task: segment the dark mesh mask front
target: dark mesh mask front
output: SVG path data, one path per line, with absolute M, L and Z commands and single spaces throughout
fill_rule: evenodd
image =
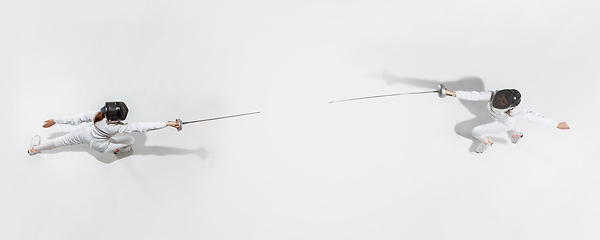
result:
M 499 91 L 495 94 L 492 102 L 492 106 L 495 108 L 500 109 L 506 109 L 515 107 L 519 104 L 521 100 L 521 96 L 519 91 L 515 89 L 506 89 Z

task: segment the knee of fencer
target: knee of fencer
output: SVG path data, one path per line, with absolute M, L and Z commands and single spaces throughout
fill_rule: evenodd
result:
M 61 147 L 67 145 L 65 144 L 64 143 L 62 137 L 61 137 L 54 139 L 53 144 L 54 142 L 55 147 Z
M 482 135 L 477 127 L 475 127 L 471 132 L 472 135 L 476 138 L 478 138 L 482 136 Z

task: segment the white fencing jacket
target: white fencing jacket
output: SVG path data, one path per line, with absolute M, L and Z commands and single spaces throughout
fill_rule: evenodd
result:
M 558 127 L 559 122 L 541 115 L 534 111 L 527 110 L 520 106 L 521 105 L 517 106 L 510 111 L 510 115 L 505 112 L 509 109 L 497 109 L 492 106 L 492 96 L 499 91 L 484 91 L 480 92 L 476 91 L 456 91 L 456 97 L 460 99 L 472 101 L 488 101 L 487 105 L 487 109 L 490 113 L 493 118 L 497 121 L 509 125 L 514 125 L 514 117 L 516 117 L 540 123 L 553 127 Z
M 83 139 L 90 139 L 84 144 L 87 144 L 95 150 L 102 152 L 107 149 L 110 142 L 111 137 L 118 133 L 145 132 L 161 129 L 167 127 L 166 122 L 133 123 L 129 124 L 120 122 L 109 122 L 105 119 L 96 123 L 89 127 L 91 135 Z M 81 114 L 73 116 L 60 118 L 54 118 L 54 122 L 60 124 L 79 125 L 84 122 L 93 122 L 96 115 L 99 111 L 95 110 L 96 111 L 91 111 Z

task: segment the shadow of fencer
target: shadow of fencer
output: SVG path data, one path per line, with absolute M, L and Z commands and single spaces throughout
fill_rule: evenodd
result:
M 124 154 L 111 154 L 116 156 L 118 160 L 128 157 L 132 155 L 155 155 L 159 156 L 176 155 L 185 155 L 189 154 L 194 155 L 203 160 L 207 158 L 208 152 L 203 148 L 199 147 L 195 149 L 186 149 L 173 147 L 157 146 L 145 146 L 148 138 L 146 133 L 129 133 L 135 140 L 132 147 L 132 151 Z
M 59 137 L 63 136 L 70 133 L 71 132 L 66 132 L 62 131 L 64 132 L 57 132 L 51 133 L 47 139 L 55 139 Z
M 481 78 L 473 77 L 466 77 L 453 81 L 441 81 L 415 78 L 399 77 L 393 75 L 387 72 L 383 72 L 383 74 L 378 76 L 384 80 L 388 85 L 395 84 L 403 84 L 432 89 L 437 89 L 439 84 L 444 84 L 445 87 L 450 90 L 471 91 L 485 91 L 485 84 Z M 461 104 L 472 114 L 474 115 L 474 118 L 456 124 L 454 129 L 457 134 L 467 139 L 472 140 L 472 144 L 469 148 L 469 152 L 474 152 L 480 141 L 474 138 L 471 132 L 474 127 L 494 121 L 487 110 L 487 102 L 483 101 L 469 101 L 460 99 Z M 495 142 L 504 144 L 508 143 L 504 138 L 489 137 Z
M 86 152 L 91 155 L 99 161 L 103 163 L 109 164 L 127 157 L 134 155 L 156 155 L 160 156 L 175 155 L 185 155 L 189 154 L 197 156 L 200 160 L 206 160 L 208 153 L 204 148 L 199 147 L 196 149 L 186 149 L 173 147 L 155 146 L 146 146 L 147 138 L 146 133 L 127 133 L 134 138 L 134 142 L 132 146 L 132 150 L 130 152 L 121 154 L 108 153 L 108 152 L 103 153 L 95 151 L 88 146 L 84 144 L 73 145 L 61 147 L 42 152 L 45 154 L 52 154 L 62 152 Z M 57 132 L 52 134 L 47 138 L 50 140 L 60 137 L 69 133 L 70 132 Z

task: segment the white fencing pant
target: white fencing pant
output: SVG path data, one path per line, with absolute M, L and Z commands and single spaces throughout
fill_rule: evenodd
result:
M 516 135 L 517 134 L 517 130 L 515 125 L 502 123 L 500 122 L 495 121 L 490 123 L 477 126 L 472 130 L 472 134 L 474 137 L 482 142 L 488 142 L 488 137 L 485 135 L 490 134 L 494 134 L 503 132 L 507 132 L 510 136 Z
M 47 140 L 49 141 L 44 141 L 38 146 L 33 148 L 38 152 L 49 150 L 59 147 L 70 145 L 81 144 L 87 142 L 83 139 L 91 139 L 91 133 L 86 134 L 86 130 L 89 128 L 84 128 L 86 129 L 81 129 L 60 137 L 53 141 Z M 89 137 L 86 137 L 87 134 Z
M 91 133 L 91 128 L 87 128 L 85 129 L 81 129 L 60 137 L 52 141 L 46 141 L 42 142 L 39 146 L 34 147 L 35 150 L 39 152 L 53 149 L 59 147 L 71 145 L 81 144 L 85 144 L 89 146 L 89 143 L 93 141 L 99 141 L 96 139 L 94 139 Z M 114 152 L 118 149 L 122 149 L 131 146 L 134 142 L 134 138 L 130 136 L 116 136 L 104 141 L 108 141 L 108 147 L 105 149 L 93 149 L 101 152 Z
M 125 148 L 132 146 L 134 142 L 134 138 L 130 136 L 119 136 L 115 137 L 111 137 L 110 142 L 106 152 L 115 152 L 117 149 L 122 150 Z
M 50 150 L 56 148 L 54 141 L 43 141 L 45 142 L 41 142 L 40 145 L 34 147 L 34 151 L 35 149 L 38 153 L 39 152 L 47 150 Z

